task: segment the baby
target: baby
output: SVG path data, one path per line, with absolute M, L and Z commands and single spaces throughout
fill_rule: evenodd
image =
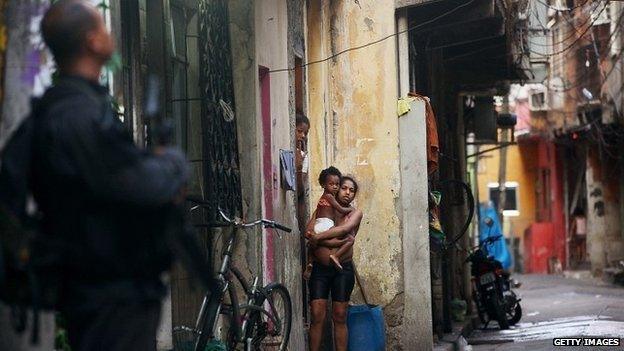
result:
M 353 207 L 343 207 L 337 202 L 336 197 L 340 186 L 341 172 L 336 168 L 332 166 L 322 171 L 319 176 L 319 182 L 324 190 L 323 194 L 318 202 L 316 210 L 316 218 L 314 228 L 314 232 L 318 234 L 326 231 L 335 226 L 336 213 L 338 212 L 345 215 L 353 211 Z M 347 241 L 340 246 L 336 252 L 331 254 L 330 258 L 332 262 L 338 269 L 342 269 L 340 262 L 341 255 L 344 255 L 353 244 L 353 241 Z M 312 269 L 311 252 L 308 252 L 308 263 L 304 275 L 305 279 L 309 278 Z

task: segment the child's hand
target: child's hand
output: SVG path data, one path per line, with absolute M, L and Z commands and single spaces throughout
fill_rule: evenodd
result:
M 314 234 L 314 231 L 310 230 L 307 230 L 304 235 L 304 236 L 306 239 L 310 239 Z
M 318 246 L 318 238 L 313 234 L 316 234 L 312 232 L 308 238 L 308 243 L 310 247 L 314 249 L 315 248 Z

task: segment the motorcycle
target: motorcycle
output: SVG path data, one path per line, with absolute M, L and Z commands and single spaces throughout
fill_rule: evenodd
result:
M 515 294 L 511 287 L 517 288 L 521 285 L 510 279 L 510 273 L 504 270 L 501 263 L 492 257 L 488 255 L 487 246 L 501 239 L 502 235 L 489 237 L 480 244 L 468 257 L 465 262 L 471 262 L 471 267 L 473 298 L 477 308 L 478 315 L 485 329 L 491 320 L 496 320 L 501 330 L 510 328 L 509 326 L 514 325 L 521 319 L 522 313 L 522 309 L 520 303 L 521 299 Z M 491 228 L 492 224 L 488 223 L 487 218 L 486 223 Z

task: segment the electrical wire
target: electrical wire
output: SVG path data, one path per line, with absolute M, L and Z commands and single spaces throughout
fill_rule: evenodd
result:
M 396 32 L 371 42 L 357 46 L 345 49 L 325 58 L 309 62 L 301 65 L 300 68 L 326 62 L 344 54 L 350 52 L 362 49 L 379 43 L 402 34 L 410 32 L 432 23 L 474 3 L 477 0 L 471 0 L 456 7 L 429 20 L 413 26 L 401 31 Z M 269 70 L 268 73 L 273 73 L 294 71 L 296 68 L 285 68 L 281 69 Z
M 530 50 L 529 51 L 534 54 L 543 57 L 550 57 L 564 53 L 570 49 L 575 46 L 575 44 L 581 40 L 585 35 L 594 25 L 602 13 L 607 8 L 606 3 L 602 10 L 598 13 L 596 17 L 591 23 L 580 35 L 580 36 L 566 47 L 556 52 L 547 54 L 542 54 L 542 53 Z M 609 1 L 607 1 L 608 5 Z
M 563 53 L 571 48 L 586 34 L 588 30 L 592 28 L 597 18 L 586 28 L 582 35 L 569 45 L 569 47 L 557 53 L 547 54 L 545 55 L 531 51 L 536 54 L 540 55 L 544 57 L 553 56 Z M 624 12 L 623 10 L 617 21 L 616 27 L 609 36 L 609 44 L 606 50 L 608 52 L 611 47 L 615 42 L 610 39 L 613 39 L 615 34 L 617 33 L 617 29 L 621 27 L 624 16 Z M 555 90 L 557 91 L 564 92 L 579 86 L 589 73 L 585 73 L 582 78 L 579 79 L 580 83 L 575 83 L 571 86 L 561 89 Z M 471 52 L 462 54 L 458 56 L 450 58 L 446 61 L 452 61 L 459 58 L 467 56 L 471 54 L 479 52 L 491 47 L 487 47 L 485 48 L 481 48 Z M 515 54 L 511 53 L 505 53 L 505 54 L 489 57 L 492 58 L 498 58 Z M 562 40 L 558 43 L 564 43 L 570 38 L 574 37 L 574 34 L 573 34 Z M 587 19 L 582 26 L 584 26 L 592 18 L 588 15 Z M 551 44 L 544 45 L 541 46 L 555 46 Z M 552 57 L 553 59 L 557 59 L 562 60 L 558 57 Z M 600 62 L 601 58 L 597 57 L 597 61 Z M 578 33 L 578 29 L 573 27 L 576 32 Z M 607 3 L 605 6 L 601 12 L 605 10 Z M 589 0 L 585 2 L 586 4 Z
M 572 86 L 567 87 L 564 89 L 559 89 L 553 88 L 552 90 L 556 92 L 565 92 L 570 91 L 583 85 L 584 81 L 578 81 Z M 607 84 L 607 80 L 614 71 L 618 65 L 614 64 L 613 64 L 609 71 L 602 79 L 603 81 L 600 86 L 601 88 L 606 82 Z M 619 51 L 614 60 L 615 61 L 619 60 L 624 52 L 624 48 Z M 581 79 L 582 80 L 587 77 L 587 74 Z
M 616 25 L 607 39 L 608 44 L 604 50 L 605 56 L 609 57 L 608 55 L 616 41 L 620 39 L 615 34 L 619 34 L 619 30 L 622 25 L 624 17 L 624 12 L 623 10 L 616 21 Z M 553 89 L 554 91 L 561 92 L 565 92 L 571 90 L 580 86 L 586 83 L 586 77 L 591 73 L 588 69 L 580 78 L 576 79 L 576 82 L 562 89 Z M 601 56 L 596 57 L 598 68 L 606 58 Z M 616 54 L 615 61 L 619 59 L 622 54 L 623 49 L 619 49 L 621 50 Z M 618 65 L 614 65 L 609 73 L 603 77 L 604 82 L 612 72 L 612 70 Z
M 574 6 L 570 8 L 558 8 L 551 5 L 547 3 L 540 0 L 538 0 L 536 1 L 558 12 L 567 12 L 572 11 L 580 7 L 582 7 L 586 5 L 590 0 L 587 0 L 581 4 Z
M 545 44 L 537 43 L 530 41 L 528 42 L 536 46 L 549 47 L 555 47 L 561 44 L 565 43 L 579 33 L 578 29 L 583 27 L 589 23 L 591 19 L 591 15 L 587 17 L 583 23 L 577 28 L 566 16 L 562 15 L 562 18 L 571 26 L 574 31 L 575 32 L 571 34 L 557 42 L 553 42 L 552 44 Z M 591 9 L 591 11 L 595 11 L 598 6 L 595 8 Z M 545 28 L 540 24 L 544 29 L 549 30 L 548 28 Z M 592 4 L 600 4 L 596 2 Z M 606 8 L 607 3 L 604 7 Z M 586 3 L 590 1 L 588 0 Z M 536 14 L 538 13 L 533 13 Z

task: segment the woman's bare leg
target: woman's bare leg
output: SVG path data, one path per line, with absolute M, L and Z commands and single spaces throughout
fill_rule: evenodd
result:
M 313 264 L 313 250 L 309 247 L 308 246 L 307 255 L 307 259 L 306 266 L 304 270 L 303 276 L 306 281 L 309 280 L 312 272 Z
M 309 332 L 310 342 L 310 351 L 319 351 L 320 349 L 322 340 L 324 323 L 326 315 L 327 304 L 327 300 L 320 299 L 310 301 L 311 307 L 311 315 L 312 319 Z
M 332 316 L 334 331 L 335 351 L 347 351 L 348 341 L 347 314 L 348 302 L 335 302 L 335 301 L 331 303 L 333 307 Z

